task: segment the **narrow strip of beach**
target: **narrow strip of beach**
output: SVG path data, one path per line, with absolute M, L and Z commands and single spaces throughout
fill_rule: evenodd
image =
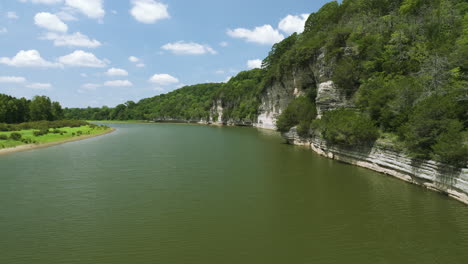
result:
M 54 146 L 71 142 L 79 141 L 104 135 L 109 134 L 117 130 L 114 128 L 110 129 L 105 131 L 101 133 L 90 135 L 85 135 L 72 138 L 64 140 L 57 141 L 38 144 L 30 144 L 18 146 L 10 148 L 0 149 L 0 156 L 19 152 L 27 151 L 35 149 L 45 148 Z

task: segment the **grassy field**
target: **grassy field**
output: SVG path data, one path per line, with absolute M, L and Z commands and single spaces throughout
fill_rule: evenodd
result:
M 86 120 L 86 122 L 93 123 L 155 123 L 150 121 L 144 120 L 128 120 L 124 121 L 112 120 Z
M 34 131 L 39 131 L 36 129 L 24 130 L 18 131 L 0 132 L 0 149 L 5 148 L 9 148 L 29 144 L 40 144 L 53 142 L 67 140 L 73 138 L 79 138 L 80 136 L 84 136 L 100 134 L 111 129 L 107 127 L 93 127 L 86 125 L 87 126 L 76 127 L 72 128 L 68 127 L 59 128 L 60 133 L 53 133 L 54 129 L 49 129 L 49 133 L 45 135 L 37 136 L 34 135 Z M 13 133 L 17 133 L 21 134 L 21 140 L 13 140 L 9 137 Z M 9 139 L 3 141 L 1 138 L 3 134 Z

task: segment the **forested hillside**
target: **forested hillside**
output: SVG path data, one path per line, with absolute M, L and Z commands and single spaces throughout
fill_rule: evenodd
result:
M 220 103 L 223 109 L 223 120 L 231 119 L 256 121 L 263 96 L 270 87 L 282 82 L 283 76 L 294 75 L 297 69 L 320 69 L 314 78 L 318 80 L 327 76 L 346 102 L 344 109 L 334 109 L 324 112 L 321 119 L 316 119 L 317 92 L 319 81 L 309 87 L 281 111 L 277 124 L 279 131 L 287 131 L 295 125 L 302 136 L 322 136 L 330 143 L 343 145 L 370 144 L 380 137 L 390 138 L 395 144 L 401 146 L 414 157 L 438 160 L 456 165 L 466 165 L 468 154 L 468 14 L 468 4 L 466 0 L 343 0 L 341 4 L 335 1 L 326 4 L 317 12 L 310 15 L 302 34 L 294 34 L 274 46 L 260 69 L 241 73 L 225 84 L 209 84 L 186 87 L 168 94 L 146 99 L 136 103 L 130 102 L 112 109 L 69 109 L 65 111 L 67 118 L 95 119 L 157 119 L 163 117 L 194 119 L 207 119 L 213 106 Z

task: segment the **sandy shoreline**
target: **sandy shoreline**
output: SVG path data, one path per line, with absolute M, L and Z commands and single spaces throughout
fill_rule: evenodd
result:
M 59 141 L 51 142 L 40 144 L 33 144 L 23 145 L 11 148 L 1 149 L 0 150 L 0 156 L 13 153 L 26 151 L 36 149 L 45 148 L 62 144 L 72 142 L 83 140 L 100 136 L 108 134 L 113 132 L 117 129 L 113 128 L 112 128 L 111 129 L 101 133 L 92 135 L 87 135 L 81 136 Z

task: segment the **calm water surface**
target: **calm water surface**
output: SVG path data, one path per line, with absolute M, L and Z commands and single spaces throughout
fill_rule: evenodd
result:
M 304 148 L 285 145 L 277 133 L 249 128 L 224 128 L 189 125 L 155 124 L 112 124 L 119 130 L 109 135 L 73 143 L 0 157 L 0 264 L 63 264 L 86 263 L 112 264 L 129 263 L 193 264 L 332 263 L 468 263 L 468 207 L 446 197 L 380 174 L 320 157 Z

